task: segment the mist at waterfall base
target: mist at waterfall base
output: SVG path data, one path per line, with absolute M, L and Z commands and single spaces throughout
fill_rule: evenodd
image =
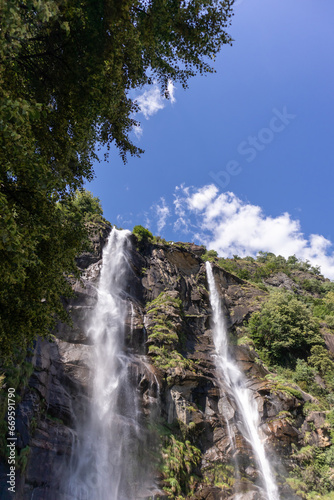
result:
M 266 455 L 264 445 L 260 438 L 259 427 L 260 419 L 256 404 L 252 397 L 251 391 L 247 388 L 245 380 L 235 361 L 229 354 L 227 330 L 224 315 L 221 306 L 220 296 L 217 289 L 212 270 L 211 264 L 206 261 L 206 269 L 210 295 L 210 302 L 213 314 L 213 339 L 216 352 L 216 356 L 215 360 L 218 374 L 225 388 L 227 388 L 229 395 L 235 401 L 241 421 L 239 425 L 239 429 L 243 436 L 250 445 L 253 451 L 260 474 L 262 486 L 265 493 L 264 500 L 279 500 L 278 489 L 274 479 L 270 464 Z M 229 424 L 227 420 L 227 424 L 231 444 L 234 448 L 233 436 L 229 428 Z
M 77 439 L 73 447 L 64 491 L 73 500 L 135 500 L 148 497 L 144 494 L 140 494 L 146 483 L 152 481 L 147 455 L 147 432 L 142 425 L 143 419 L 139 403 L 139 397 L 135 381 L 131 380 L 131 371 L 136 364 L 135 354 L 125 347 L 126 319 L 134 308 L 126 291 L 131 275 L 131 267 L 129 263 L 129 252 L 131 248 L 129 237 L 130 231 L 121 231 L 114 228 L 103 251 L 102 267 L 97 291 L 98 295 L 96 304 L 93 308 L 87 327 L 87 336 L 94 347 L 94 353 L 91 361 L 92 387 L 86 415 L 78 415 Z

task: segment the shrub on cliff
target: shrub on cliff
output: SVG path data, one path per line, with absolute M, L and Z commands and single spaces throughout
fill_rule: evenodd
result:
M 133 229 L 133 233 L 136 237 L 139 244 L 142 245 L 149 243 L 153 241 L 153 234 L 147 229 L 140 225 L 136 225 Z
M 218 256 L 218 255 L 217 251 L 213 250 L 207 250 L 202 256 L 202 260 L 206 262 L 207 261 L 214 261 Z
M 308 307 L 292 295 L 282 291 L 275 291 L 263 306 L 260 312 L 254 312 L 249 321 L 248 328 L 256 347 L 266 361 L 272 364 L 295 367 L 297 359 L 306 359 L 311 353 L 312 346 L 318 345 L 322 346 L 324 343 L 319 332 L 319 326 Z

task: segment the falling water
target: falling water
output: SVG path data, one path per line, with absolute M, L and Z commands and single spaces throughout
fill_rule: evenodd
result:
M 138 455 L 143 447 L 140 443 L 139 413 L 136 391 L 129 380 L 131 357 L 124 349 L 125 323 L 128 310 L 128 298 L 125 292 L 130 267 L 128 257 L 130 243 L 128 237 L 131 232 L 113 229 L 103 253 L 103 262 L 98 289 L 98 297 L 87 328 L 87 334 L 93 346 L 94 354 L 92 362 L 93 386 L 88 413 L 79 426 L 77 448 L 73 450 L 66 493 L 74 500 L 133 500 L 139 498 L 138 492 L 144 476 L 143 465 Z
M 266 456 L 264 446 L 260 438 L 258 430 L 259 420 L 259 415 L 256 404 L 252 398 L 251 392 L 247 389 L 245 380 L 235 361 L 229 356 L 227 330 L 223 313 L 221 307 L 220 297 L 217 290 L 212 271 L 211 264 L 207 261 L 206 266 L 210 295 L 210 301 L 213 313 L 213 319 L 214 325 L 213 334 L 213 338 L 216 351 L 216 363 L 217 369 L 234 398 L 243 421 L 242 432 L 247 441 L 249 442 L 253 450 L 260 471 L 262 476 L 262 480 L 266 495 L 268 500 L 279 500 L 278 490 L 271 469 L 270 465 Z

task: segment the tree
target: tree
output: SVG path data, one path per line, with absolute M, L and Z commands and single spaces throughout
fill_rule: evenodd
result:
M 59 296 L 69 291 L 63 273 L 73 272 L 74 255 L 79 252 L 84 232 L 84 221 L 74 213 L 68 218 L 58 205 L 71 203 L 75 190 L 82 188 L 84 181 L 93 179 L 93 161 L 97 159 L 96 147 L 116 145 L 124 162 L 128 154 L 139 155 L 142 151 L 130 142 L 129 133 L 137 123 L 134 116 L 138 108 L 135 100 L 130 98 L 130 92 L 156 80 L 168 98 L 168 81 L 179 81 L 185 88 L 189 78 L 197 72 L 204 73 L 213 71 L 209 63 L 224 44 L 232 42 L 225 30 L 230 21 L 232 0 L 189 0 L 147 0 L 9 0 L 1 2 L 0 59 L 0 264 L 1 279 L 0 290 L 0 349 L 8 355 L 13 345 L 25 345 L 24 340 L 48 332 L 57 315 L 62 315 Z
M 218 256 L 218 255 L 217 251 L 213 250 L 207 250 L 202 256 L 202 260 L 207 261 L 214 261 Z
M 324 342 L 319 333 L 319 327 L 317 322 L 312 316 L 311 312 L 306 305 L 290 294 L 282 291 L 277 291 L 271 295 L 267 302 L 263 306 L 261 311 L 253 313 L 249 321 L 248 328 L 256 347 L 263 355 L 269 363 L 294 367 L 297 359 L 305 359 L 310 355 L 312 347 L 316 345 L 323 346 Z
M 222 46 L 232 41 L 225 31 L 231 15 L 232 0 L 193 0 L 189 1 L 171 0 L 162 1 L 112 0 L 83 1 L 75 0 L 9 0 L 3 5 L 1 39 L 2 91 L 7 117 L 15 113 L 18 120 L 24 114 L 32 123 L 40 154 L 44 153 L 53 170 L 65 175 L 65 183 L 81 182 L 81 176 L 92 176 L 91 161 L 95 156 L 95 143 L 109 146 L 114 141 L 124 159 L 127 153 L 137 154 L 141 151 L 130 142 L 128 135 L 136 121 L 131 116 L 138 108 L 129 95 L 129 91 L 157 80 L 163 92 L 168 94 L 168 81 L 180 81 L 183 86 L 187 86 L 187 80 L 197 72 L 204 73 L 213 71 L 207 59 L 213 59 Z
M 153 241 L 153 236 L 151 232 L 146 228 L 140 225 L 136 225 L 133 229 L 132 233 L 136 236 L 139 246 L 143 246 Z
M 88 242 L 85 224 L 85 214 L 76 207 L 73 199 L 66 198 L 66 210 L 59 204 L 54 207 L 53 201 L 40 197 L 37 211 L 33 203 L 37 201 L 27 196 L 21 208 L 19 227 L 13 228 L 10 241 L 3 241 L 0 266 L 1 271 L 0 292 L 1 313 L 0 318 L 0 352 L 3 360 L 12 356 L 15 350 L 25 351 L 37 335 L 45 336 L 50 333 L 57 320 L 67 321 L 68 317 L 63 307 L 62 298 L 71 296 L 72 290 L 67 274 L 78 276 L 75 258 L 80 251 L 85 249 Z
M 92 193 L 85 189 L 81 189 L 76 191 L 74 197 L 69 199 L 67 197 L 65 200 L 58 202 L 57 206 L 66 214 L 70 214 L 77 213 L 81 220 L 84 220 L 85 222 L 94 221 L 103 221 L 103 211 L 100 199 L 98 197 L 94 197 Z

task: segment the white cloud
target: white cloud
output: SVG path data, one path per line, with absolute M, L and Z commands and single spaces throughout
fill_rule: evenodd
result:
M 218 192 L 218 188 L 214 185 L 208 185 L 201 188 L 187 199 L 187 203 L 190 209 L 196 210 L 198 211 L 202 210 L 209 205 L 212 200 L 214 199 Z
M 139 95 L 135 100 L 138 105 L 140 109 L 140 112 L 144 114 L 145 118 L 148 119 L 159 111 L 163 109 L 168 101 L 165 96 L 161 95 L 160 89 L 158 84 L 154 82 L 153 86 L 147 90 L 144 91 L 143 94 Z M 167 91 L 169 99 L 172 104 L 176 102 L 175 95 L 175 87 L 172 81 L 168 81 Z M 141 127 L 135 127 L 135 133 L 140 133 L 139 138 L 142 134 L 142 130 L 136 130 Z
M 132 218 L 133 214 L 131 213 L 127 214 L 127 216 L 124 216 L 120 214 L 116 215 L 117 225 L 121 227 L 125 227 L 125 228 L 132 225 Z
M 174 231 L 186 233 L 190 232 L 190 228 L 189 221 L 186 217 L 186 209 L 183 196 L 189 194 L 189 189 L 183 185 L 175 187 L 174 200 L 174 208 L 177 218 L 173 225 Z M 181 196 L 179 196 L 179 192 L 182 192 Z
M 190 231 L 190 227 L 189 222 L 185 217 L 181 216 L 177 218 L 173 225 L 174 231 L 179 232 L 185 233 L 189 233 Z
M 190 227 L 198 230 L 193 232 L 194 237 L 204 243 L 208 248 L 217 250 L 219 255 L 227 257 L 236 254 L 242 256 L 251 255 L 255 256 L 259 250 L 271 252 L 286 257 L 294 255 L 303 260 L 309 260 L 312 265 L 320 265 L 323 274 L 334 280 L 334 254 L 331 242 L 322 236 L 314 234 L 307 237 L 303 234 L 298 220 L 293 220 L 287 212 L 277 217 L 267 216 L 260 207 L 243 201 L 232 192 L 228 192 L 219 194 L 218 188 L 212 184 L 197 189 L 181 186 L 176 189 L 174 202 L 175 212 L 178 217 L 174 225 L 175 230 L 189 232 Z M 190 217 L 196 218 L 196 223 L 190 222 Z
M 160 110 L 164 108 L 165 104 L 164 103 L 164 98 L 161 96 L 159 87 L 155 84 L 152 89 L 147 90 L 142 94 L 135 99 L 140 108 L 140 110 L 144 115 L 147 120 L 149 117 L 156 113 Z
M 160 199 L 160 204 L 161 205 L 157 204 L 152 207 L 151 208 L 154 213 L 156 218 L 157 218 L 157 229 L 159 233 L 164 227 L 165 227 L 167 218 L 170 216 L 170 210 L 166 203 L 165 199 L 162 196 Z
M 171 103 L 174 104 L 176 102 L 175 95 L 175 90 L 176 88 L 171 80 L 169 80 L 168 84 L 167 89 Z
M 143 130 L 141 126 L 139 125 L 133 127 L 133 130 L 138 140 L 139 139 L 140 139 L 143 133 Z

